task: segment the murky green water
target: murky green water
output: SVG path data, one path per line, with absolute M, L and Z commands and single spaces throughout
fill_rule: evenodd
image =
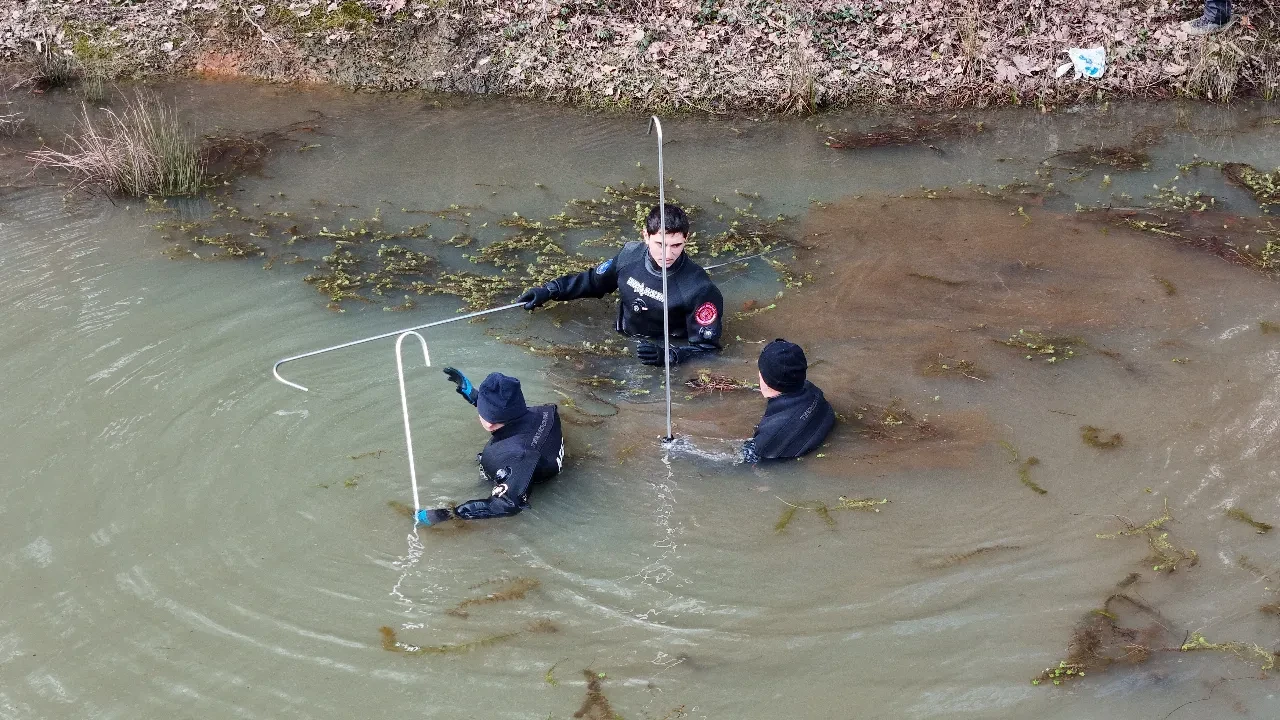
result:
M 1125 191 L 1139 198 L 1193 157 L 1280 166 L 1277 107 L 1222 109 L 1161 105 L 1045 116 L 1016 110 L 988 115 L 989 133 L 925 147 L 838 153 L 814 122 L 669 119 L 667 174 L 698 202 L 758 192 L 761 213 L 798 216 L 794 229 L 824 227 L 810 201 L 826 201 L 1031 177 L 1040 159 L 1081 144 L 1123 141 L 1150 124 L 1167 128 L 1150 170 L 1054 178 L 1063 195 L 1034 210 L 1024 250 L 968 249 L 953 237 L 982 211 L 954 202 L 927 218 L 940 237 L 892 236 L 872 221 L 848 223 L 840 286 L 818 274 L 804 292 L 783 288 L 764 265 L 721 280 L 730 309 L 782 290 L 813 309 L 805 326 L 771 326 L 768 313 L 727 333 L 747 336 L 712 367 L 741 373 L 754 358 L 753 331 L 812 336 L 813 378 L 823 387 L 937 417 L 950 435 L 918 445 L 843 435 L 819 459 L 753 471 L 715 459 L 763 408 L 755 398 L 676 398 L 676 426 L 699 451 L 664 454 L 656 441 L 656 405 L 636 402 L 602 425 L 568 427 L 572 466 L 515 519 L 414 533 L 386 502 L 410 500 L 390 342 L 291 364 L 285 374 L 313 389 L 306 395 L 271 381 L 270 363 L 289 354 L 451 315 L 455 298 L 423 297 L 406 313 L 353 304 L 337 314 L 301 279 L 315 262 L 263 270 L 263 261 L 171 261 L 145 207 L 28 188 L 0 197 L 0 428 L 0 601 L 0 717 L 571 717 L 585 695 L 582 668 L 608 675 L 602 688 L 621 717 L 783 718 L 1159 718 L 1194 699 L 1173 718 L 1271 714 L 1278 685 L 1230 654 L 1166 652 L 1056 688 L 1028 682 L 1064 656 L 1073 625 L 1132 571 L 1144 576 L 1128 592 L 1158 610 L 1178 645 L 1188 632 L 1276 649 L 1280 621 L 1257 611 L 1280 587 L 1277 541 L 1223 515 L 1233 505 L 1274 523 L 1280 516 L 1275 465 L 1280 340 L 1259 330 L 1259 320 L 1280 321 L 1276 283 L 1183 246 L 1118 232 L 1073 246 L 1057 240 L 1073 206 Z M 452 103 L 235 85 L 186 85 L 169 89 L 200 128 L 271 128 L 324 113 L 306 151 L 277 150 L 262 172 L 233 186 L 237 205 L 295 212 L 322 207 L 340 223 L 382 209 L 389 227 L 422 221 L 397 210 L 482 205 L 485 213 L 544 217 L 610 183 L 654 181 L 653 143 L 639 120 L 504 103 Z M 531 401 L 562 401 L 576 370 L 495 340 L 493 335 L 596 340 L 611 311 L 600 305 L 430 330 L 433 364 L 519 375 Z M 427 505 L 479 496 L 473 458 L 486 436 L 436 368 L 410 371 L 420 484 Z M 963 348 L 990 373 L 983 381 L 923 377 L 912 365 L 921 350 L 950 342 L 978 319 L 996 334 L 1052 325 L 1123 355 L 1119 362 L 1097 352 L 1050 367 L 987 341 Z M 1151 571 L 1142 537 L 1096 538 L 1159 515 L 1168 500 L 1170 539 L 1197 552 L 1200 564 L 1168 574 Z M 879 513 L 835 512 L 835 527 L 802 510 L 781 535 L 773 530 L 784 503 L 845 496 L 889 498 Z M 380 626 L 412 645 L 464 644 L 528 627 L 549 618 L 557 633 L 524 632 L 468 653 L 411 656 L 382 649 Z M 977 296 L 917 289 L 883 269 L 906 261 L 921 274 L 972 279 Z M 540 581 L 522 600 L 469 607 L 466 619 L 444 612 L 517 576 Z M 59 96 L 26 103 L 46 138 L 69 122 L 74 104 Z M 1241 214 L 1257 215 L 1247 195 L 1206 172 L 1190 181 Z M 1043 461 L 1031 471 L 1046 496 L 1023 487 L 1001 441 Z M 1083 423 L 1124 433 L 1124 447 L 1102 452 L 1079 441 Z M 424 241 L 416 247 L 454 263 L 461 253 Z M 823 118 L 831 129 L 865 123 L 861 118 Z M 628 378 L 628 362 L 606 361 L 608 371 Z M 1047 275 L 1019 277 L 1017 262 Z M 1168 297 L 1153 275 L 1177 287 Z

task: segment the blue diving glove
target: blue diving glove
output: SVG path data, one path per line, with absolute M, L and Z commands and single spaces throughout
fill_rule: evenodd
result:
M 419 524 L 428 526 L 442 522 L 451 518 L 453 513 L 448 509 L 420 509 L 416 515 L 416 519 Z
M 444 373 L 450 381 L 456 384 L 456 392 L 469 402 L 473 406 L 477 406 L 478 392 L 467 377 L 453 367 L 445 367 Z

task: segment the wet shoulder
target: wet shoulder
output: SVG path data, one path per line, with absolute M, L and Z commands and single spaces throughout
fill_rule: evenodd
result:
M 618 254 L 619 262 L 634 262 L 639 259 L 642 259 L 644 250 L 644 244 L 638 241 L 627 241 Z

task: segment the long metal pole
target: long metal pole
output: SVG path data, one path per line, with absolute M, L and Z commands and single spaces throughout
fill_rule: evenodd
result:
M 648 132 L 652 134 L 653 128 L 657 128 L 660 231 L 662 254 L 661 268 L 662 272 L 664 353 L 666 417 L 666 433 L 665 440 L 669 442 L 673 439 L 671 416 L 670 344 L 667 261 L 667 246 L 665 220 L 665 205 L 663 147 L 663 135 L 660 120 L 655 116 L 651 116 Z
M 402 343 L 407 336 L 415 336 L 420 342 L 424 356 L 424 362 L 427 367 L 431 366 L 428 347 L 424 337 L 416 331 L 409 330 L 401 333 L 396 339 L 396 361 L 405 437 L 413 497 L 416 525 L 418 512 L 421 508 L 417 483 L 414 451 L 411 434 L 402 352 Z
M 522 306 L 523 303 L 516 302 L 512 304 L 471 313 L 398 330 L 329 347 L 281 359 L 273 365 L 272 372 L 275 379 L 284 384 L 306 392 L 308 388 L 285 379 L 278 372 L 278 368 L 288 362 L 329 352 L 414 331 L 477 317 Z

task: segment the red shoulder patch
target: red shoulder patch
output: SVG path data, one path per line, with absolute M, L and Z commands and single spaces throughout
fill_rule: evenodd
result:
M 697 308 L 695 312 L 695 319 L 698 324 L 704 326 L 708 326 L 715 322 L 718 317 L 718 311 L 715 305 L 711 302 L 706 302 Z

